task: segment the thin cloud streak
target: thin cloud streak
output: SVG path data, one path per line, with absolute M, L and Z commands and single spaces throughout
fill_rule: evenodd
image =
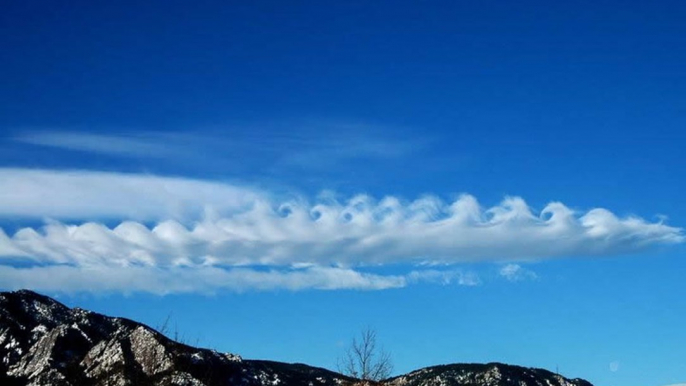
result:
M 249 268 L 224 269 L 217 267 L 184 267 L 164 268 L 135 266 L 131 267 L 80 267 L 60 265 L 24 268 L 18 268 L 0 265 L 0 282 L 4 288 L 12 290 L 27 288 L 43 291 L 63 293 L 98 292 L 113 292 L 124 293 L 145 292 L 161 295 L 185 293 L 201 293 L 210 294 L 226 290 L 235 292 L 280 290 L 299 291 L 312 289 L 321 290 L 380 290 L 405 287 L 408 283 L 404 276 L 389 275 L 385 276 L 359 272 L 355 270 L 331 267 L 313 267 L 302 269 L 261 271 Z
M 165 133 L 150 131 L 126 131 L 99 133 L 62 130 L 44 130 L 24 131 L 10 138 L 13 142 L 41 147 L 134 159 L 143 159 L 177 163 L 181 160 L 210 164 L 215 163 L 230 164 L 239 159 L 246 169 L 301 170 L 320 171 L 324 168 L 331 168 L 347 160 L 377 160 L 397 159 L 415 152 L 427 143 L 427 139 L 394 138 L 388 129 L 365 125 L 344 124 L 327 122 L 294 123 L 295 129 L 289 127 L 288 134 L 276 136 L 255 136 L 251 130 L 233 130 L 232 136 L 220 135 L 210 130 L 187 132 Z M 322 135 L 323 130 L 331 133 Z
M 20 134 L 13 137 L 14 141 L 26 144 L 77 151 L 106 154 L 115 156 L 153 158 L 172 156 L 174 152 L 157 138 L 139 134 L 134 135 L 100 134 L 72 131 L 34 131 Z

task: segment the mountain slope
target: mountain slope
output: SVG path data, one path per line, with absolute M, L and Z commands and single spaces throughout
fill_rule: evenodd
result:
M 124 318 L 112 318 L 77 308 L 71 309 L 52 299 L 29 291 L 0 293 L 0 384 L 33 385 L 251 385 L 302 384 L 333 385 L 348 378 L 330 371 L 303 365 L 289 365 L 264 361 L 246 361 L 234 354 L 223 354 L 215 351 L 195 348 L 175 342 L 146 326 Z
M 521 367 L 496 363 L 487 364 L 453 364 L 429 367 L 414 371 L 408 374 L 396 377 L 387 381 L 388 385 L 395 386 L 507 386 L 593 386 L 588 382 L 581 379 L 574 379 L 570 380 L 546 370 Z
M 196 348 L 176 342 L 146 326 L 127 319 L 109 317 L 77 308 L 71 309 L 48 297 L 30 291 L 0 292 L 0 385 L 26 385 L 85 386 L 108 385 L 148 385 L 152 386 L 173 385 L 201 386 L 238 385 L 246 386 L 285 385 L 324 386 L 355 383 L 353 379 L 328 370 L 305 365 L 256 360 L 245 360 L 237 355 Z M 425 368 L 384 382 L 393 386 L 471 385 L 478 386 L 592 386 L 583 380 L 569 380 L 546 371 L 499 364 L 477 365 L 456 365 Z

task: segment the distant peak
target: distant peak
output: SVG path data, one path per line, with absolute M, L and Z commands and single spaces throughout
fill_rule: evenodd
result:
M 29 315 L 39 318 L 43 321 L 57 318 L 60 319 L 69 313 L 69 307 L 52 298 L 27 289 L 22 289 L 11 292 L 4 292 L 0 293 L 0 298 L 17 308 L 22 310 Z
M 27 289 L 21 289 L 19 290 L 13 291 L 12 293 L 22 296 L 35 297 L 47 297 L 31 290 Z
M 34 291 L 27 289 L 21 289 L 12 292 L 8 292 L 2 293 L 4 295 L 11 294 L 20 298 L 24 299 L 28 299 L 35 300 L 47 303 L 60 303 L 49 296 L 43 295 Z

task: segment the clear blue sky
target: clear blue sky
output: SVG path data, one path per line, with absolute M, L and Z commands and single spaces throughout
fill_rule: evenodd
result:
M 346 342 L 363 326 L 373 326 L 395 361 L 397 373 L 440 363 L 498 361 L 560 370 L 563 375 L 586 378 L 598 386 L 661 386 L 686 382 L 686 292 L 684 248 L 686 157 L 686 5 L 679 1 L 587 1 L 566 3 L 535 1 L 357 2 L 81 2 L 10 1 L 3 4 L 0 24 L 0 288 L 33 288 L 74 305 L 159 325 L 170 313 L 181 334 L 206 346 L 245 356 L 333 367 Z

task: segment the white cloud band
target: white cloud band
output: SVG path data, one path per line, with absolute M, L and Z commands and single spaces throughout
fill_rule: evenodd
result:
M 137 272 L 158 270 L 159 288 L 174 275 L 208 275 L 204 282 L 240 282 L 239 277 L 259 277 L 265 273 L 244 268 L 256 265 L 279 268 L 261 279 L 282 288 L 327 288 L 318 279 L 329 277 L 328 284 L 337 282 L 323 273 L 349 274 L 344 288 L 384 288 L 402 286 L 420 277 L 437 281 L 448 279 L 435 273 L 416 273 L 401 277 L 365 276 L 356 271 L 335 267 L 375 266 L 389 264 L 453 264 L 477 261 L 506 261 L 630 253 L 652 245 L 684 242 L 683 230 L 660 223 L 651 223 L 636 217 L 619 218 L 608 210 L 598 208 L 578 213 L 559 203 L 552 203 L 536 213 L 521 198 L 510 197 L 492 208 L 482 208 L 473 196 L 464 195 L 448 203 L 434 197 L 425 197 L 409 202 L 393 197 L 375 200 L 367 196 L 356 196 L 345 202 L 324 198 L 312 204 L 300 197 L 281 202 L 255 190 L 221 183 L 152 176 L 86 172 L 59 172 L 40 170 L 0 169 L 0 184 L 8 188 L 0 190 L 0 216 L 54 217 L 41 228 L 23 228 L 10 235 L 0 229 L 0 261 L 6 260 L 0 275 L 18 280 L 25 275 L 27 280 L 51 269 L 68 276 L 72 269 L 113 272 L 136 277 Z M 110 228 L 96 221 L 73 223 L 74 219 L 87 220 L 105 217 L 121 219 L 120 225 Z M 511 279 L 523 272 L 510 269 L 500 274 Z M 11 261 L 38 266 L 30 268 L 12 268 Z M 243 287 L 264 288 L 256 281 L 243 281 Z M 152 227 L 131 219 L 158 220 Z M 451 277 L 462 284 L 469 285 L 474 279 Z M 289 269 L 297 266 L 310 266 L 306 271 Z M 211 288 L 233 288 L 231 284 L 216 285 Z M 302 286 L 291 284 L 290 280 L 301 280 Z

